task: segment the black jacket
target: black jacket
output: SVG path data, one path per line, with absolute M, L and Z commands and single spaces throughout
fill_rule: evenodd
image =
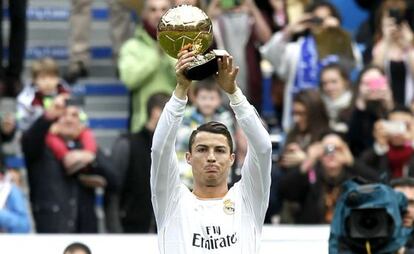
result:
M 78 178 L 77 174 L 71 175 L 67 175 L 65 170 L 61 161 L 57 160 L 49 147 L 45 144 L 45 137 L 52 122 L 41 116 L 23 135 L 22 142 L 22 146 L 28 171 L 28 176 L 30 191 L 30 197 L 33 214 L 35 220 L 37 232 L 42 233 L 92 233 L 97 232 L 97 219 L 95 213 L 95 194 L 94 189 L 82 185 Z M 90 174 L 97 174 L 103 176 L 107 182 L 107 188 L 112 189 L 117 188 L 119 182 L 116 177 L 111 163 L 103 153 L 98 151 L 95 162 L 89 168 Z
M 389 160 L 386 154 L 381 155 L 377 155 L 372 147 L 362 153 L 362 154 L 360 158 L 361 161 L 373 170 L 376 171 L 379 177 L 382 182 L 387 183 L 390 181 L 392 176 L 390 166 Z M 414 177 L 414 156 L 411 156 L 411 157 L 406 166 L 407 166 L 407 175 L 405 176 Z

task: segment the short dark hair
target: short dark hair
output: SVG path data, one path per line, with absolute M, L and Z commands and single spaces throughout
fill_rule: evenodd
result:
M 92 253 L 88 246 L 82 243 L 78 242 L 74 242 L 66 247 L 63 253 L 65 254 L 75 252 L 77 250 L 81 250 L 86 252 L 86 254 L 92 254 Z
M 163 109 L 165 105 L 168 101 L 170 99 L 170 95 L 167 93 L 163 92 L 160 92 L 156 93 L 151 96 L 150 97 L 147 102 L 147 117 L 149 118 L 153 109 L 157 107 Z
M 201 125 L 195 130 L 191 133 L 189 141 L 188 151 L 190 151 L 190 152 L 196 136 L 199 132 L 206 132 L 224 135 L 227 139 L 228 144 L 230 148 L 230 153 L 234 152 L 233 151 L 233 141 L 230 133 L 227 127 L 223 124 L 219 122 L 213 121 L 211 121 Z
M 390 185 L 392 188 L 401 187 L 413 187 L 414 189 L 414 178 L 412 177 L 401 177 L 403 178 L 399 178 L 393 179 L 391 180 Z
M 412 115 L 412 112 L 410 108 L 406 106 L 400 104 L 396 104 L 393 109 L 388 112 L 388 116 L 389 115 L 393 113 L 406 113 Z
M 331 16 L 336 18 L 337 20 L 338 18 L 339 23 L 342 24 L 342 18 L 339 12 L 335 6 L 331 3 L 327 1 L 318 1 L 314 3 L 309 5 L 305 10 L 305 13 L 312 13 L 317 9 L 323 7 L 325 7 L 329 9 L 331 13 Z

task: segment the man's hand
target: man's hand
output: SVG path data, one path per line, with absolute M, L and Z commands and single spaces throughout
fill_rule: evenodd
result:
M 106 187 L 107 186 L 107 182 L 105 178 L 102 176 L 98 175 L 80 174 L 78 177 L 78 178 L 83 185 L 90 188 L 102 187 Z
M 184 75 L 184 71 L 190 66 L 190 62 L 194 60 L 194 52 L 189 52 L 185 47 L 178 55 L 178 60 L 175 67 L 176 72 L 177 86 L 175 90 L 175 96 L 176 96 L 181 99 L 186 99 L 187 93 L 190 86 L 192 82 L 192 80 L 190 80 Z
M 73 150 L 68 152 L 63 159 L 63 163 L 67 173 L 69 175 L 73 174 L 79 170 L 84 168 L 88 165 L 94 161 L 96 156 L 91 152 L 84 150 L 80 150 L 76 149 L 78 150 Z
M 216 80 L 219 86 L 226 92 L 230 94 L 233 94 L 236 90 L 237 86 L 236 81 L 236 77 L 239 70 L 239 66 L 235 67 L 233 65 L 233 57 L 231 56 L 224 56 L 223 58 L 219 58 L 218 61 L 218 73 L 216 76 Z

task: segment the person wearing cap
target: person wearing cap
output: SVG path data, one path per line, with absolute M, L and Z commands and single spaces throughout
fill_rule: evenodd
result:
M 194 52 L 181 51 L 176 67 L 177 85 L 171 99 L 165 106 L 154 134 L 152 148 L 151 183 L 152 201 L 158 229 L 158 244 L 160 253 L 189 253 L 193 254 L 204 253 L 259 253 L 262 227 L 268 204 L 270 188 L 271 156 L 272 148 L 270 138 L 254 108 L 247 100 L 235 82 L 239 67 L 233 67 L 233 57 L 224 55 L 223 60 L 219 60 L 219 68 L 216 80 L 219 86 L 226 92 L 238 123 L 246 135 L 248 142 L 248 150 L 241 172 L 242 178 L 229 189 L 227 183 L 229 171 L 235 159 L 232 138 L 225 125 L 214 121 L 205 123 L 197 128 L 190 137 L 186 160 L 193 167 L 194 187 L 192 191 L 180 182 L 178 164 L 174 146 L 178 129 L 183 118 L 187 101 L 187 93 L 192 83 L 182 74 L 194 57 Z

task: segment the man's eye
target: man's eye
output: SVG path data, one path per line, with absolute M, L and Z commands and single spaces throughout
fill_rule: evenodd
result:
M 204 148 L 198 148 L 197 151 L 199 152 L 203 152 L 207 150 Z

